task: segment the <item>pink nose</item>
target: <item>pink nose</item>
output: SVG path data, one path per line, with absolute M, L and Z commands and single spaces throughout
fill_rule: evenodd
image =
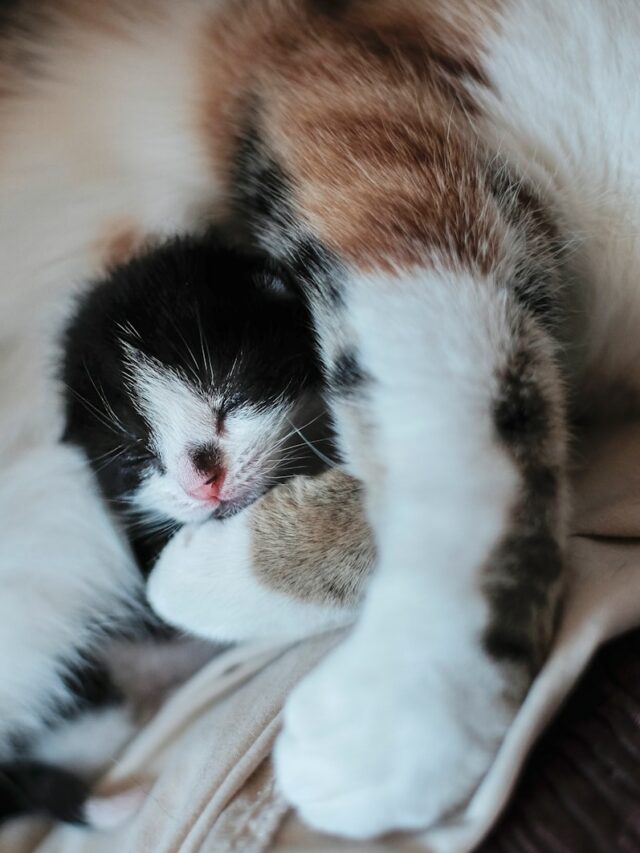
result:
M 194 497 L 204 502 L 213 503 L 220 503 L 220 492 L 224 483 L 226 472 L 220 467 L 207 481 L 191 490 L 190 494 Z

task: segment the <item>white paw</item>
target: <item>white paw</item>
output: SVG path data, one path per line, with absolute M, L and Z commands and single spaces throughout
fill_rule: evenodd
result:
M 344 624 L 351 616 L 345 612 L 300 601 L 266 585 L 255 573 L 252 562 L 250 508 L 226 520 L 187 526 L 177 533 L 164 549 L 148 580 L 147 594 L 150 604 L 163 619 L 194 634 L 218 641 L 236 641 L 256 639 L 292 640 Z
M 294 690 L 285 708 L 284 729 L 275 749 L 277 777 L 283 793 L 309 825 L 324 832 L 363 839 L 399 829 L 410 830 L 430 826 L 465 802 L 487 770 L 510 720 L 510 714 L 501 703 L 496 674 L 483 658 L 480 666 L 459 670 L 453 657 L 448 669 L 441 656 L 431 667 L 428 650 L 416 649 L 415 637 L 370 633 L 368 626 L 359 625 L 350 637 Z M 470 657 L 480 658 L 475 648 Z

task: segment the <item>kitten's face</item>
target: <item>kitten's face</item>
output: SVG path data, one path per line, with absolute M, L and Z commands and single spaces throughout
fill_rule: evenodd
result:
M 250 401 L 241 393 L 229 397 L 215 384 L 196 386 L 188 377 L 146 357 L 134 348 L 127 346 L 132 404 L 142 416 L 149 429 L 144 441 L 148 458 L 137 463 L 139 484 L 130 495 L 131 503 L 146 515 L 168 517 L 180 522 L 197 522 L 212 516 L 224 517 L 249 504 L 275 482 L 285 459 L 296 459 L 290 448 L 301 443 L 295 429 L 306 427 L 313 406 L 300 388 L 300 396 L 266 394 L 262 401 Z M 237 368 L 250 380 L 247 369 Z
M 285 473 L 293 474 L 305 440 L 296 430 L 305 430 L 323 411 L 319 375 L 306 310 L 283 287 L 279 276 L 260 262 L 243 257 L 210 242 L 178 241 L 120 269 L 89 292 L 68 329 L 63 376 L 67 386 L 67 438 L 84 447 L 106 495 L 135 516 L 188 523 L 231 514 L 254 500 Z

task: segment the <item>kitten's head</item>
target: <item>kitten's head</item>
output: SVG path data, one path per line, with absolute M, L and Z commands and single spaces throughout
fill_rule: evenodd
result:
M 292 447 L 304 443 L 297 431 L 322 413 L 320 378 L 306 308 L 291 292 L 281 273 L 263 259 L 242 255 L 210 236 L 205 240 L 177 239 L 115 270 L 109 277 L 91 288 L 83 297 L 66 333 L 63 369 L 67 422 L 66 438 L 84 448 L 107 496 L 146 516 L 186 523 L 229 514 L 254 500 L 274 482 L 284 457 L 291 459 Z

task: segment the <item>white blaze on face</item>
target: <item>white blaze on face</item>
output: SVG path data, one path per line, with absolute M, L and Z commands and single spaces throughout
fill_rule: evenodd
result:
M 213 511 L 212 504 L 190 494 L 207 481 L 209 475 L 197 469 L 193 459 L 194 453 L 203 448 L 217 451 L 225 475 L 219 496 L 221 503 L 241 501 L 263 490 L 278 459 L 283 437 L 292 429 L 287 418 L 291 406 L 285 403 L 259 407 L 248 402 L 235 407 L 225 415 L 221 430 L 219 414 L 224 400 L 213 389 L 208 393 L 192 384 L 186 376 L 127 346 L 128 371 L 134 403 L 150 428 L 152 447 L 162 467 L 151 469 L 134 496 L 134 502 L 145 513 L 184 522 L 204 521 Z

